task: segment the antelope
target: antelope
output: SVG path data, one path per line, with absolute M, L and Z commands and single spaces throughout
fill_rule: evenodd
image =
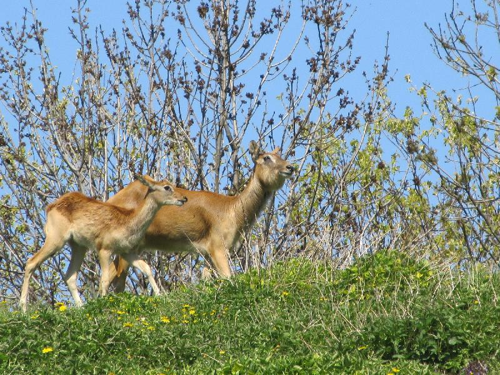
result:
M 101 271 L 101 277 L 99 289 L 101 295 L 105 295 L 108 289 L 103 287 L 109 284 L 108 277 L 112 254 L 119 254 L 131 264 L 146 274 L 154 290 L 159 294 L 159 289 L 155 281 L 150 268 L 146 263 L 138 263 L 137 254 L 133 251 L 140 242 L 156 214 L 162 206 L 169 205 L 182 206 L 188 199 L 167 181 L 156 182 L 147 176 L 136 176 L 138 185 L 144 186 L 144 194 L 132 210 L 90 198 L 78 192 L 67 193 L 46 207 L 47 221 L 44 229 L 46 237 L 43 247 L 32 257 L 27 261 L 20 299 L 20 307 L 26 312 L 29 283 L 32 274 L 45 260 L 59 252 L 65 244 L 69 243 L 71 250 L 71 260 L 64 278 L 77 307 L 83 305 L 77 287 L 77 275 L 88 248 L 93 248 L 97 250 Z
M 189 252 L 200 253 L 210 261 L 218 274 L 226 279 L 232 275 L 227 254 L 238 241 L 242 233 L 249 230 L 274 193 L 282 187 L 287 179 L 292 176 L 294 169 L 290 163 L 279 156 L 279 147 L 271 152 L 263 152 L 254 140 L 248 149 L 255 164 L 252 176 L 244 190 L 237 196 L 228 196 L 206 191 L 192 191 L 179 188 L 176 189 L 188 198 L 188 203 L 181 207 L 167 206 L 161 208 L 149 227 L 140 246 L 141 250 L 156 250 L 172 253 L 182 253 Z M 107 201 L 121 207 L 132 208 L 137 206 L 146 193 L 145 187 L 139 183 L 133 182 Z M 110 272 L 116 292 L 124 291 L 127 272 L 129 265 L 127 259 L 118 256 L 110 267 Z M 141 260 L 142 266 L 146 263 Z

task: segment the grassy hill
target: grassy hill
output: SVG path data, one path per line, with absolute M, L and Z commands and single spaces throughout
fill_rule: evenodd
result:
M 11 310 L 6 303 L 0 304 L 0 374 L 61 374 L 133 374 L 212 373 L 235 374 L 265 373 L 308 374 L 314 373 L 383 374 L 470 373 L 479 374 L 500 372 L 500 308 L 498 300 L 500 277 L 479 267 L 463 272 L 415 261 L 402 253 L 380 253 L 364 258 L 348 269 L 336 271 L 327 265 L 300 259 L 277 265 L 268 270 L 238 275 L 230 280 L 218 280 L 180 289 L 160 298 L 122 294 L 90 301 L 81 309 L 70 308 L 65 305 L 33 307 L 27 315 Z

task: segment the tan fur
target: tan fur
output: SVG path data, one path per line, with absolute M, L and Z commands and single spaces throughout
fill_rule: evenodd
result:
M 269 153 L 262 153 L 256 143 L 252 142 L 250 146 L 250 152 L 255 163 L 254 173 L 243 192 L 236 196 L 227 196 L 205 191 L 192 191 L 178 188 L 176 189 L 188 198 L 188 202 L 182 207 L 165 206 L 161 208 L 148 229 L 142 243 L 139 247 L 142 250 L 158 250 L 171 253 L 198 252 L 208 257 L 219 274 L 224 277 L 229 277 L 231 273 L 228 258 L 228 251 L 234 247 L 243 232 L 251 227 L 273 193 L 282 187 L 286 179 L 292 176 L 293 168 L 290 163 L 280 157 L 278 148 Z M 127 208 L 135 207 L 145 193 L 144 187 L 134 182 L 113 196 L 108 202 Z M 114 278 L 115 291 L 124 291 L 128 262 L 119 256 L 110 267 L 110 276 Z
M 109 285 L 108 274 L 112 253 L 120 254 L 134 266 L 138 267 L 142 272 L 146 273 L 156 293 L 160 291 L 155 282 L 148 264 L 137 264 L 138 259 L 134 250 L 141 241 L 154 216 L 163 205 L 183 205 L 186 201 L 185 196 L 166 181 L 156 182 L 138 175 L 137 183 L 144 187 L 143 197 L 134 208 L 125 208 L 93 199 L 77 192 L 67 193 L 53 203 L 47 206 L 47 220 L 45 228 L 46 239 L 42 248 L 27 262 L 20 300 L 21 307 L 25 312 L 27 303 L 29 281 L 33 273 L 44 261 L 58 252 L 67 243 L 71 245 L 72 256 L 65 280 L 77 306 L 82 304 L 76 285 L 77 274 L 88 248 L 94 248 L 98 252 L 101 269 L 100 294 L 105 295 L 107 290 L 102 287 Z

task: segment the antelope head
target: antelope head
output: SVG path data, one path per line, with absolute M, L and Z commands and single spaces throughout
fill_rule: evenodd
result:
M 147 176 L 135 175 L 135 178 L 143 184 L 148 187 L 148 195 L 155 200 L 158 204 L 163 205 L 171 205 L 182 206 L 186 201 L 187 203 L 187 198 L 177 191 L 171 183 L 167 181 L 163 181 L 157 182 L 151 179 Z
M 255 141 L 251 141 L 249 150 L 255 165 L 254 175 L 258 180 L 266 191 L 276 191 L 280 189 L 288 178 L 289 178 L 293 175 L 294 169 L 291 163 L 281 158 L 278 147 L 270 152 L 263 152 L 259 145 Z

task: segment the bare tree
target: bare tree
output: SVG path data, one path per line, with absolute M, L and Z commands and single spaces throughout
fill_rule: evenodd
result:
M 214 0 L 201 2 L 138 0 L 128 4 L 128 16 L 120 30 L 107 30 L 101 25 L 92 31 L 85 0 L 79 0 L 73 12 L 71 31 L 76 50 L 75 70 L 70 74 L 58 70 L 50 56 L 45 29 L 33 6 L 21 21 L 1 26 L 4 47 L 0 49 L 0 102 L 4 110 L 0 132 L 1 220 L 0 229 L 0 294 L 12 299 L 19 293 L 23 262 L 42 246 L 43 207 L 67 191 L 77 190 L 103 200 L 129 182 L 132 173 L 150 174 L 157 179 L 165 177 L 191 189 L 205 189 L 232 194 L 241 190 L 251 162 L 243 146 L 256 136 L 264 146 L 281 146 L 285 157 L 295 159 L 298 176 L 278 197 L 257 228 L 242 241 L 242 247 L 233 257 L 235 268 L 258 267 L 302 252 L 316 257 L 347 257 L 367 251 L 366 241 L 376 238 L 381 247 L 392 227 L 383 227 L 374 234 L 367 229 L 374 220 L 389 221 L 374 215 L 373 206 L 387 212 L 382 201 L 389 190 L 392 196 L 397 192 L 389 172 L 382 164 L 380 124 L 387 118 L 391 105 L 386 96 L 389 54 L 373 73 L 358 72 L 359 57 L 353 55 L 354 31 L 349 31 L 350 5 L 342 1 L 312 0 L 303 3 Z M 151 254 L 148 259 L 162 284 L 198 278 L 198 257 L 170 257 Z M 66 295 L 57 282 L 66 267 L 67 253 L 52 259 L 34 280 L 40 286 L 33 293 L 49 302 Z M 83 263 L 82 278 L 86 296 L 96 295 L 96 260 Z M 366 84 L 361 100 L 355 100 L 341 82 L 356 73 Z M 147 284 L 138 276 L 129 283 L 132 289 L 143 290 Z M 366 184 L 357 177 L 366 173 L 374 176 Z M 369 204 L 362 204 L 369 187 L 373 189 Z
M 428 101 L 424 101 L 424 106 L 432 115 L 433 125 L 442 132 L 448 153 L 444 158 L 445 163 L 434 160 L 426 160 L 426 166 L 436 172 L 439 178 L 440 185 L 437 189 L 442 196 L 442 204 L 448 207 L 449 215 L 454 227 L 444 227 L 459 239 L 457 255 L 462 259 L 483 260 L 492 259 L 498 262 L 500 253 L 499 216 L 499 185 L 497 176 L 499 172 L 499 123 L 498 106 L 500 98 L 497 54 L 494 47 L 500 45 L 500 21 L 498 17 L 500 6 L 499 0 L 489 1 L 472 0 L 470 4 L 460 8 L 457 2 L 453 0 L 451 12 L 446 16 L 445 23 L 437 28 L 427 26 L 434 40 L 434 51 L 439 58 L 459 74 L 466 77 L 470 83 L 464 90 L 466 99 L 462 99 L 462 94 L 454 100 L 451 95 L 441 92 L 435 93 L 436 100 L 433 107 Z M 490 99 L 497 104 L 497 116 L 488 119 L 480 108 L 478 99 Z M 423 151 L 429 153 L 434 147 L 425 142 Z M 429 84 L 425 89 L 432 92 Z

